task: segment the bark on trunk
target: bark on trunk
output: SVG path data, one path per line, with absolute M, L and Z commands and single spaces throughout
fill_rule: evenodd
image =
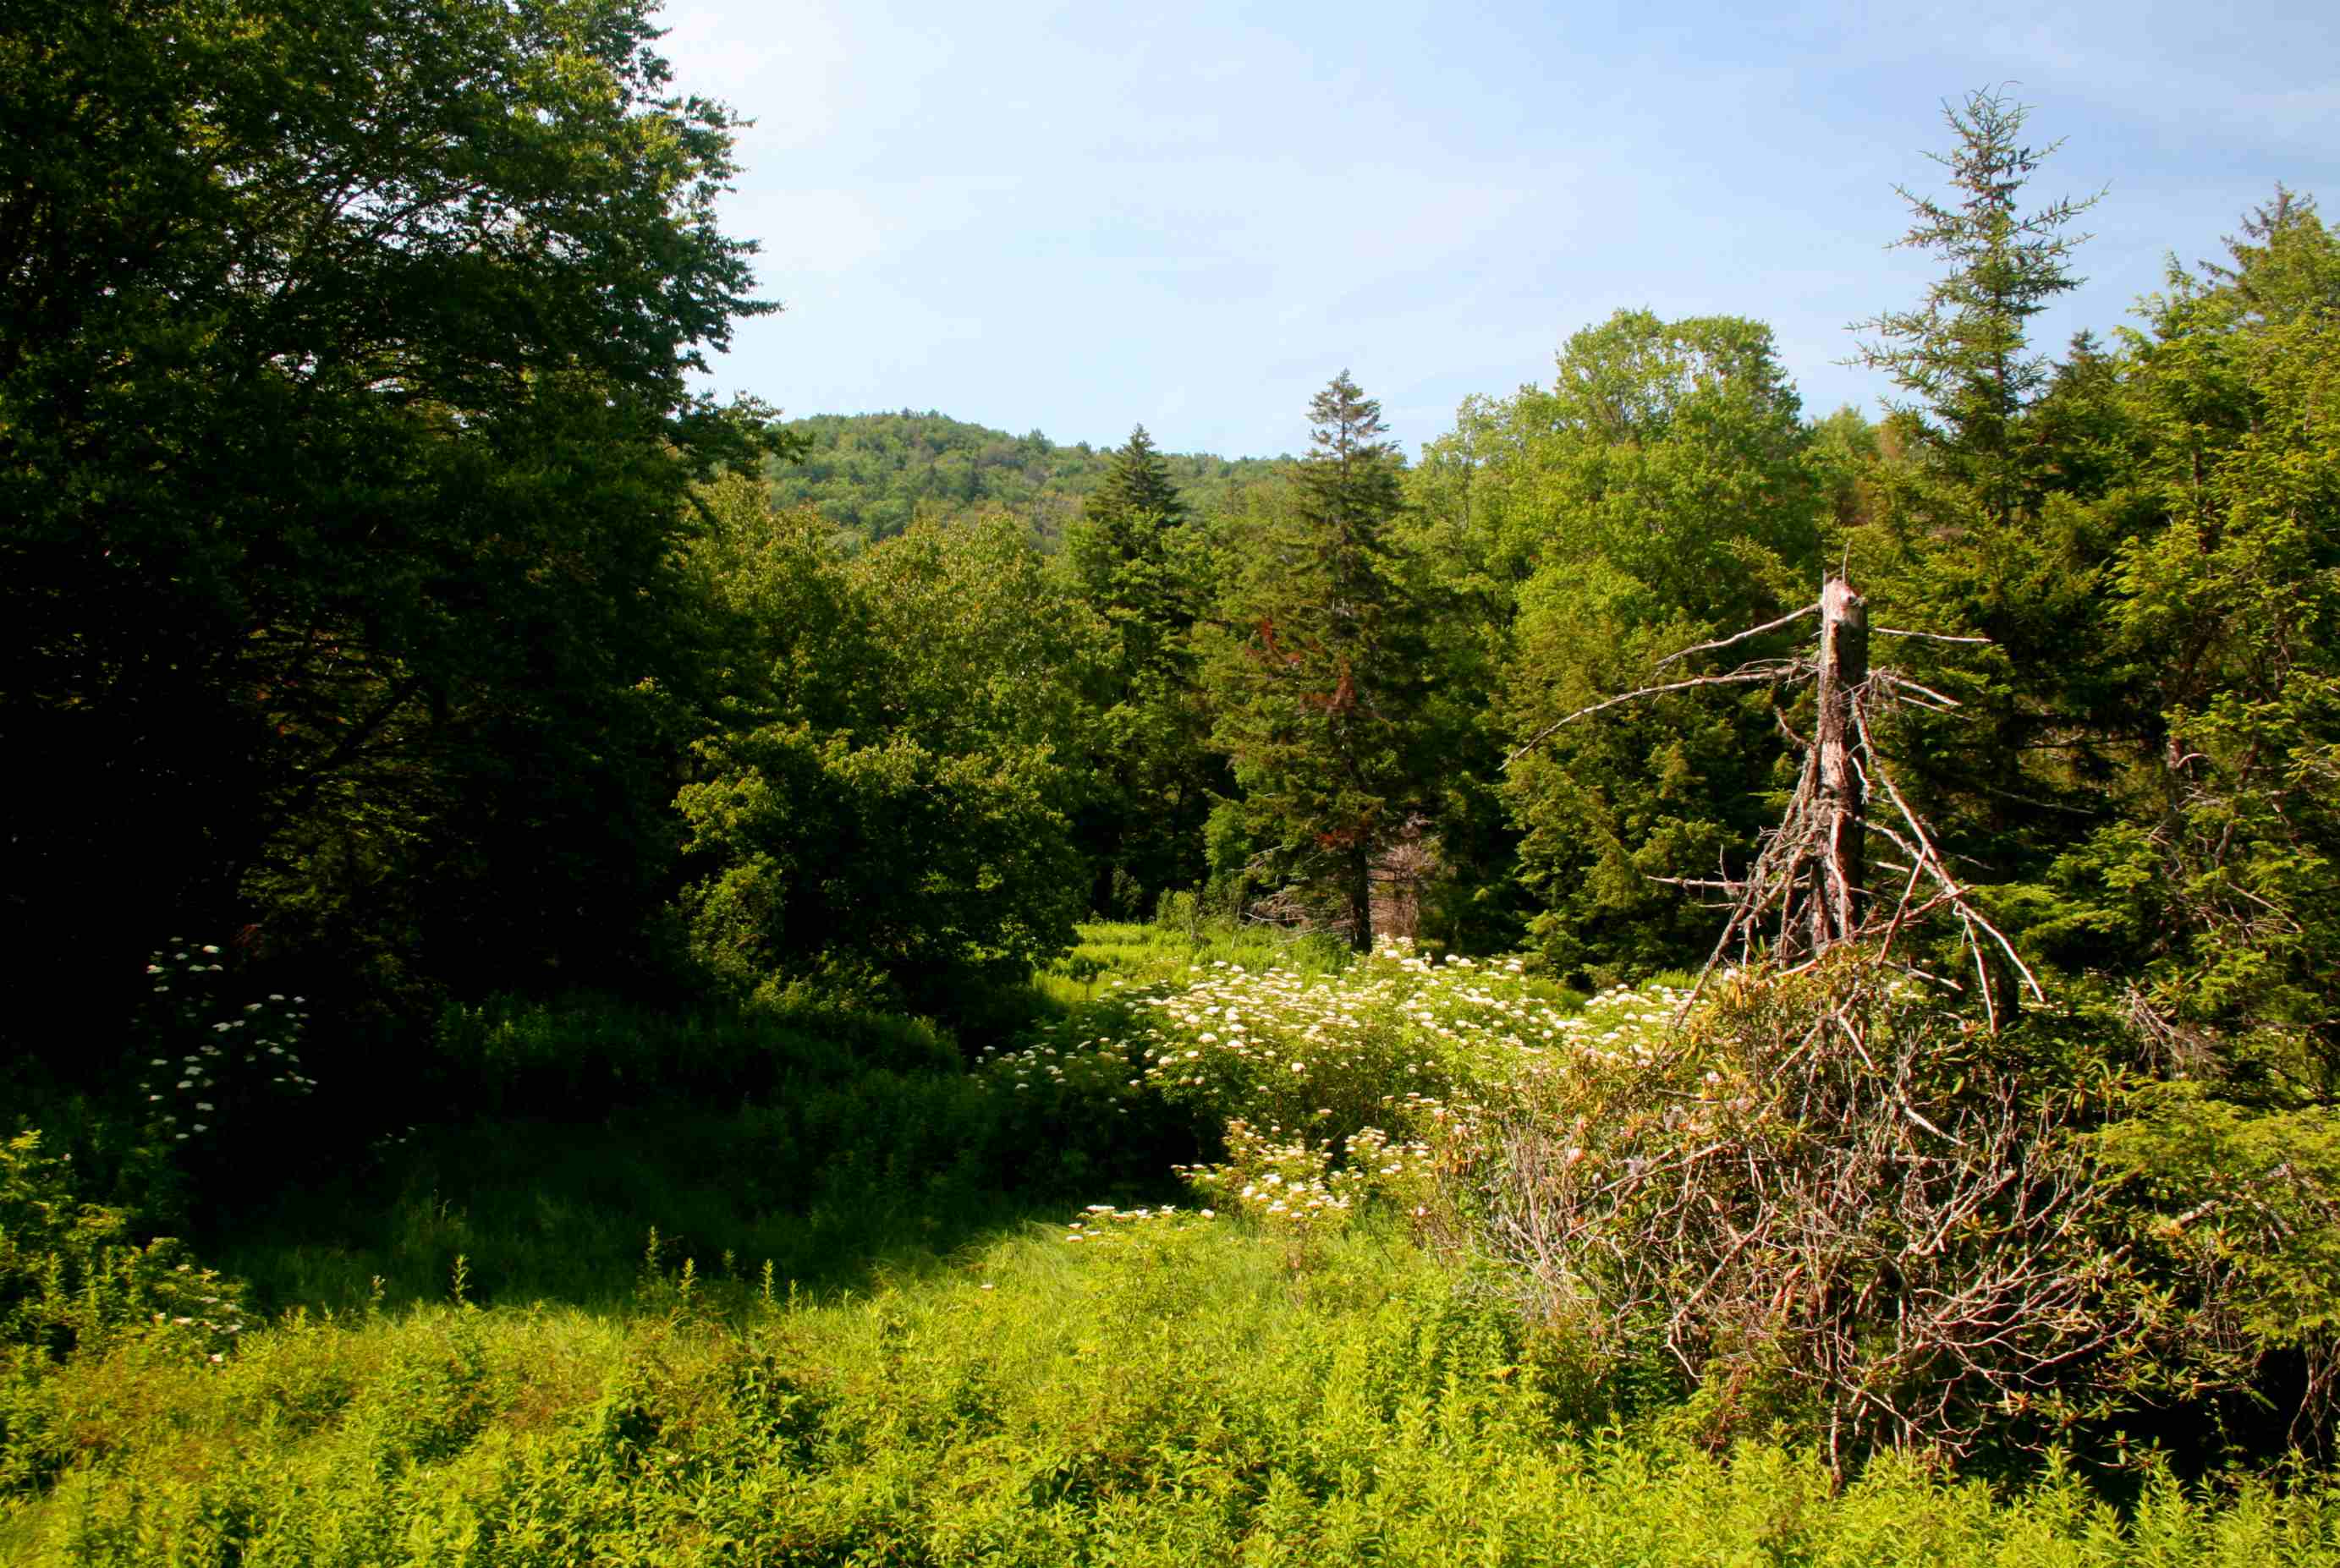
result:
M 1851 713 L 1855 691 L 1869 677 L 1868 629 L 1865 601 L 1847 582 L 1831 578 L 1822 590 L 1817 742 L 1824 841 L 1820 848 L 1814 922 L 1815 948 L 1847 940 L 1858 932 L 1866 914 L 1866 790 L 1851 753 L 1856 731 Z

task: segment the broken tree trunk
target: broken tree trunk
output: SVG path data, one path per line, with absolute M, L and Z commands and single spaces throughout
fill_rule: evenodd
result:
M 1757 626 L 1685 648 L 1659 661 L 1659 669 L 1695 655 L 1744 645 L 1818 614 L 1822 621 L 1815 656 L 1756 658 L 1729 672 L 1666 682 L 1591 702 L 1546 725 L 1506 758 L 1506 768 L 1563 727 L 1643 698 L 1714 685 L 1763 684 L 1780 687 L 1814 682 L 1818 711 L 1813 738 L 1807 742 L 1780 718 L 1781 727 L 1806 755 L 1799 780 L 1779 826 L 1767 833 L 1744 876 L 1661 880 L 1730 893 L 1730 915 L 1691 998 L 1735 946 L 1741 963 L 1800 964 L 1847 943 L 1874 942 L 1880 956 L 1890 953 L 1905 928 L 1931 915 L 1948 914 L 1974 961 L 1986 1012 L 1994 1031 L 2014 1016 L 2023 996 L 2040 997 L 2037 980 L 1948 865 L 1873 744 L 1873 713 L 1903 702 L 1940 714 L 1957 710 L 1957 701 L 1890 668 L 1871 669 L 1867 602 L 1842 578 L 1829 578 L 1819 601 Z M 1872 835 L 1900 890 L 1889 902 L 1872 897 L 1867 884 Z M 1981 645 L 1985 638 L 1879 626 L 1877 635 Z M 1871 822 L 1869 805 L 1892 808 Z M 1929 981 L 1955 983 L 1911 968 Z
M 1818 685 L 1817 757 L 1823 837 L 1814 867 L 1818 882 L 1810 905 L 1813 951 L 1823 951 L 1860 932 L 1866 915 L 1867 781 L 1853 754 L 1859 736 L 1853 705 L 1869 676 L 1867 603 L 1843 578 L 1830 578 L 1822 589 Z

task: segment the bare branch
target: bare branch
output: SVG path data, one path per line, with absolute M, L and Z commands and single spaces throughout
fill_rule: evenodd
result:
M 1708 685 L 1775 682 L 1798 666 L 1783 661 L 1769 668 L 1699 677 L 1638 689 L 1582 707 L 1547 725 L 1507 756 L 1502 766 L 1507 770 L 1512 764 L 1565 726 L 1583 717 L 1641 698 Z
M 1871 629 L 1873 634 L 1894 636 L 1916 638 L 1947 643 L 1988 646 L 1996 646 L 1990 638 L 1979 636 L 1956 636 L 1874 626 Z
M 1819 611 L 1820 606 L 1816 601 L 1779 618 L 1717 640 L 1691 646 L 1659 660 L 1656 667 L 1660 668 L 1697 653 L 1710 651 L 1740 644 L 1771 631 L 1780 629 Z

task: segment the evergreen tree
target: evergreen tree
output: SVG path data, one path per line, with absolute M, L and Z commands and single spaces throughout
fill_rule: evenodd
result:
M 1288 493 L 1254 523 L 1257 538 L 1226 601 L 1226 624 L 1214 641 L 1209 680 L 1219 707 L 1213 740 L 1232 760 L 1252 841 L 1265 846 L 1273 869 L 1314 893 L 1328 894 L 1359 952 L 1372 946 L 1371 877 L 1376 858 L 1410 829 L 1418 828 L 1431 800 L 1433 735 L 1425 603 L 1388 536 L 1402 500 L 1402 458 L 1385 435 L 1379 407 L 1343 371 L 1312 403 L 1312 452 L 1296 466 Z
M 1117 655 L 1106 674 L 1092 746 L 1089 797 L 1078 815 L 1079 836 L 1090 864 L 1092 909 L 1113 914 L 1143 913 L 1165 890 L 1193 885 L 1204 873 L 1203 831 L 1215 795 L 1229 788 L 1224 760 L 1207 748 L 1208 720 L 1200 698 L 1190 632 L 1207 591 L 1208 563 L 1166 462 L 1141 424 L 1110 458 L 1107 472 L 1066 537 L 1066 556 L 1081 595 L 1115 635 Z
M 1947 202 L 1896 187 L 1914 212 L 1913 225 L 1897 245 L 1933 252 L 1951 264 L 1915 310 L 1885 312 L 1852 329 L 1878 333 L 1878 340 L 1861 345 L 1856 362 L 1886 371 L 1919 401 L 1898 411 L 1922 422 L 1941 461 L 1975 493 L 1988 518 L 2003 524 L 2016 512 L 2022 487 L 2023 455 L 2013 437 L 2014 423 L 2049 384 L 2049 361 L 2028 348 L 2026 324 L 2055 297 L 2079 285 L 2067 265 L 2072 248 L 2087 239 L 2066 229 L 2098 198 L 2063 198 L 2025 213 L 2018 201 L 2029 177 L 2062 143 L 2038 149 L 2019 141 L 2028 107 L 1985 90 L 1969 94 L 1962 107 L 1945 105 L 1945 119 L 1958 139 L 1948 154 L 1929 154 L 1950 172 L 1953 194 Z
M 1087 598 L 1117 629 L 1124 646 L 1125 685 L 1182 657 L 1177 640 L 1194 622 L 1194 603 L 1174 567 L 1172 535 L 1186 522 L 1186 509 L 1175 487 L 1168 465 L 1140 424 L 1125 446 L 1114 451 L 1105 480 L 1086 500 L 1081 519 L 1067 535 L 1067 553 Z
M 2096 198 L 2025 205 L 2026 185 L 2060 143 L 2035 148 L 2020 140 L 2028 109 L 1987 91 L 1944 111 L 1956 142 L 1934 160 L 1949 172 L 1951 191 L 1938 200 L 1901 190 L 1915 220 L 1899 244 L 1935 253 L 1947 268 L 1913 311 L 1886 311 L 1852 330 L 1875 331 L 1855 361 L 1887 371 L 1909 398 L 1888 420 L 1865 488 L 1875 505 L 1840 547 L 1881 623 L 1988 638 L 1988 647 L 1922 644 L 1896 648 L 1895 663 L 1964 705 L 1956 716 L 1905 711 L 1896 744 L 1915 803 L 1988 883 L 2030 884 L 2075 834 L 2107 818 L 2122 735 L 2141 710 L 2105 630 L 2106 591 L 2124 525 L 2094 504 L 2127 459 L 2116 370 L 2085 337 L 2060 365 L 2031 347 L 2028 325 L 2053 299 L 2075 287 L 2072 222 Z M 2019 922 L 2023 893 L 2007 891 L 2000 912 Z

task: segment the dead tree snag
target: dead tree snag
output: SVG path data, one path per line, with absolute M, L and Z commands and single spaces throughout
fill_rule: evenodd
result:
M 1810 655 L 1750 660 L 1731 671 L 1660 683 L 1587 705 L 1549 724 L 1512 754 L 1506 767 L 1565 726 L 1639 699 L 1709 685 L 1762 684 L 1782 688 L 1815 685 L 1818 719 L 1810 740 L 1796 735 L 1781 715 L 1781 728 L 1805 754 L 1797 786 L 1778 826 L 1765 833 L 1745 876 L 1672 881 L 1727 893 L 1729 916 L 1697 988 L 1728 957 L 1790 971 L 1846 942 L 1871 942 L 1888 959 L 1905 929 L 1938 915 L 1953 921 L 1973 968 L 1987 1020 L 1995 1031 L 2027 993 L 2038 998 L 2039 986 L 2008 939 L 1982 913 L 1895 781 L 1873 741 L 1873 718 L 1902 702 L 1935 712 L 1955 712 L 1957 700 L 1869 660 L 1870 634 L 1972 644 L 1986 640 L 1869 626 L 1865 600 L 1845 579 L 1829 578 L 1817 603 L 1740 633 L 1679 651 L 1659 666 L 1742 644 L 1819 615 L 1819 635 Z M 1876 873 L 1889 874 L 1900 886 L 1890 900 L 1875 896 L 1868 882 Z M 1963 981 L 1925 973 L 1922 978 L 1964 991 Z M 1872 838 L 1899 859 L 1871 853 Z M 1889 817 L 1872 818 L 1872 806 L 1890 804 Z

